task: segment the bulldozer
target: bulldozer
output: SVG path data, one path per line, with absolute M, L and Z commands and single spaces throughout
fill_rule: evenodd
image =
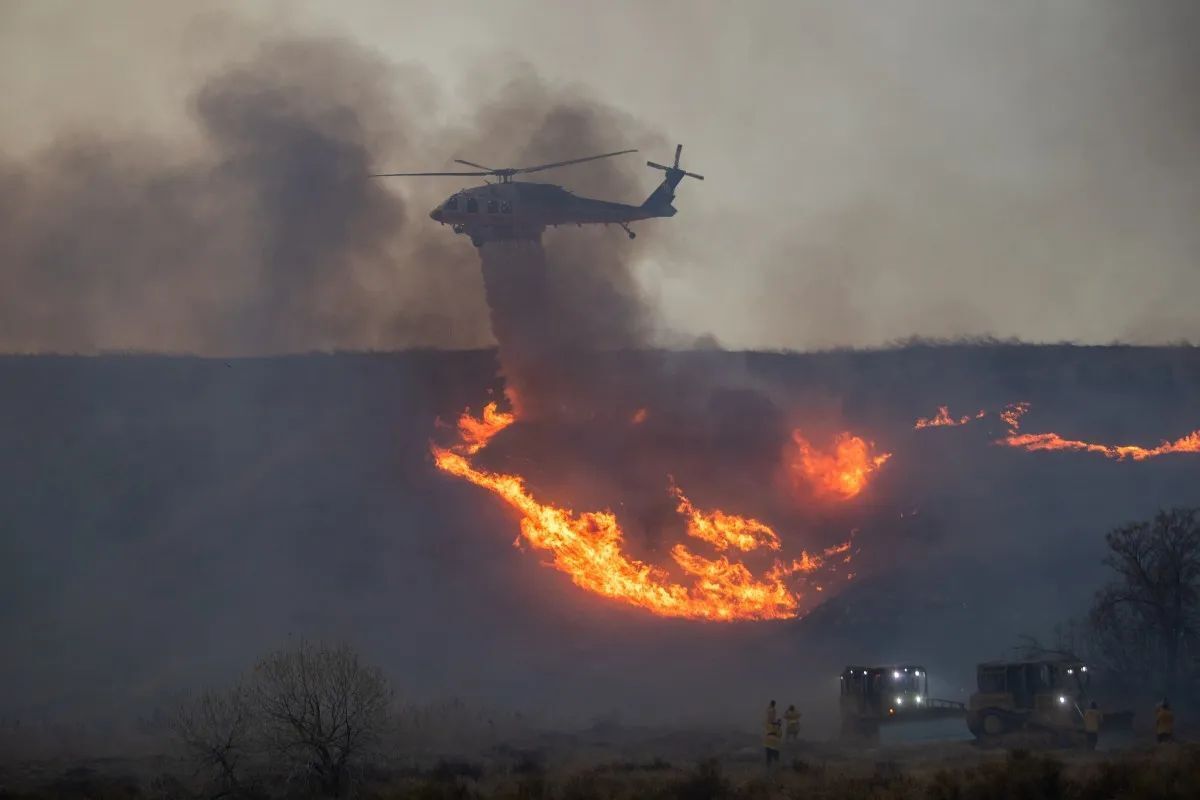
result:
M 968 700 L 966 717 L 968 728 L 977 739 L 983 742 L 1018 732 L 1034 732 L 1065 740 L 1080 737 L 1083 732 L 1083 712 L 1090 700 L 1088 667 L 1078 660 L 1059 658 L 1046 660 L 985 662 L 977 665 L 977 690 Z M 1132 711 L 1105 711 L 1103 730 L 1124 730 L 1132 727 Z
M 966 713 L 966 706 L 960 702 L 930 698 L 928 692 L 928 672 L 922 665 L 909 664 L 882 666 L 847 666 L 840 676 L 840 691 L 841 735 L 842 739 L 877 740 L 881 725 L 931 720 L 948 717 L 960 717 Z

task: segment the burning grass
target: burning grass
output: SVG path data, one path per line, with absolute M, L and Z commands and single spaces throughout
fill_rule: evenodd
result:
M 662 616 L 713 621 L 785 619 L 799 615 L 803 596 L 797 583 L 810 582 L 826 572 L 833 573 L 850 561 L 848 541 L 816 553 L 803 552 L 788 560 L 776 558 L 758 575 L 744 562 L 720 553 L 714 558 L 701 555 L 682 542 L 669 548 L 675 569 L 689 582 L 680 582 L 665 568 L 640 561 L 626 552 L 624 531 L 612 511 L 578 511 L 537 500 L 520 475 L 482 470 L 471 461 L 495 435 L 516 421 L 513 415 L 500 412 L 493 402 L 477 418 L 465 412 L 457 423 L 459 442 L 449 447 L 431 448 L 437 468 L 490 491 L 518 513 L 521 536 L 518 542 L 551 554 L 553 566 L 568 575 L 577 586 L 604 597 L 624 602 Z M 686 520 L 686 535 L 719 551 L 780 550 L 780 537 L 770 526 L 759 520 L 722 511 L 698 509 L 680 488 L 670 486 L 677 501 L 676 512 Z
M 1007 405 L 997 414 L 1008 428 L 1007 434 L 995 442 L 1000 445 L 1024 450 L 1028 452 L 1051 451 L 1079 452 L 1100 455 L 1108 459 L 1142 461 L 1169 454 L 1190 453 L 1195 454 L 1200 453 L 1200 428 L 1172 441 L 1163 441 L 1153 448 L 1127 444 L 1121 445 L 1105 444 L 1067 438 L 1055 432 L 1020 433 L 1021 419 L 1031 410 L 1031 404 L 1026 401 Z M 936 415 L 928 418 L 918 418 L 913 425 L 916 430 L 933 427 L 948 427 L 964 425 L 986 416 L 987 412 L 982 410 L 973 415 L 965 415 L 956 419 L 950 414 L 947 406 L 940 406 Z

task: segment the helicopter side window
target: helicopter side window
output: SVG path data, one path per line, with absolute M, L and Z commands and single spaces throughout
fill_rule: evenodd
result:
M 459 203 L 457 195 L 451 197 L 445 202 L 444 207 L 446 210 L 453 211 L 457 211 Z
M 512 207 L 511 202 L 503 199 L 500 203 L 500 212 L 504 214 L 512 214 Z
M 496 214 L 498 211 L 498 202 L 494 199 L 489 199 L 486 205 L 487 213 L 492 214 Z
M 466 202 L 466 213 L 478 213 L 479 209 L 478 206 L 478 202 L 474 197 L 469 197 Z

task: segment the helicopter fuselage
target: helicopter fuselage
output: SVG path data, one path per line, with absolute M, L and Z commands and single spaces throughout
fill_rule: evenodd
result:
M 632 239 L 636 236 L 627 223 L 651 218 L 675 216 L 674 191 L 684 176 L 704 180 L 702 175 L 686 171 L 679 166 L 682 144 L 676 144 L 673 164 L 665 165 L 647 161 L 647 166 L 664 171 L 664 179 L 640 206 L 577 196 L 557 185 L 512 180 L 514 176 L 613 157 L 637 151 L 625 150 L 532 166 L 495 168 L 460 159 L 454 161 L 477 171 L 454 171 L 375 173 L 372 177 L 493 176 L 498 182 L 461 190 L 452 195 L 430 212 L 430 218 L 451 227 L 455 233 L 468 235 L 475 246 L 480 247 L 490 241 L 521 240 L 539 241 L 545 228 L 563 225 L 616 224 Z
M 639 206 L 578 196 L 557 185 L 529 182 L 511 181 L 466 189 L 454 193 L 430 213 L 431 219 L 453 227 L 454 232 L 468 235 L 477 246 L 489 241 L 523 239 L 538 240 L 545 228 L 563 225 L 603 224 L 623 224 L 655 217 L 673 216 L 675 209 L 668 204 L 657 206 Z

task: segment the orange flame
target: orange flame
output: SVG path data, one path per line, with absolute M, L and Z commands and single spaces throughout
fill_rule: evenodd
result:
M 1008 425 L 1010 432 L 1014 432 L 1019 429 L 1021 418 L 1027 413 L 1031 406 L 1030 402 L 1021 402 L 1007 405 L 999 414 L 1002 420 Z
M 1062 450 L 1095 453 L 1111 459 L 1120 460 L 1129 459 L 1140 461 L 1171 453 L 1200 453 L 1200 430 L 1196 430 L 1172 442 L 1164 441 L 1157 447 L 1145 448 L 1134 445 L 1109 445 L 1066 439 L 1055 433 L 1018 434 L 1012 433 L 998 442 L 1002 444 L 1030 451 Z
M 631 423 L 635 425 L 640 425 L 648 418 L 648 412 L 646 408 L 638 408 L 631 417 Z
M 495 401 L 486 405 L 480 418 L 474 418 L 466 411 L 460 416 L 457 425 L 461 443 L 456 446 L 456 451 L 469 455 L 474 454 L 486 446 L 495 435 L 515 421 L 514 413 L 500 412 Z
M 1029 402 L 1022 401 L 1005 406 L 998 414 L 1008 428 L 1008 435 L 1000 439 L 995 443 L 1032 452 L 1041 451 L 1070 451 L 1092 453 L 1116 460 L 1130 459 L 1140 461 L 1171 453 L 1200 453 L 1200 430 L 1194 431 L 1174 441 L 1163 441 L 1157 447 L 1148 448 L 1135 445 L 1112 445 L 1068 439 L 1055 432 L 1035 433 L 1018 433 L 1022 419 L 1032 406 Z M 975 417 L 964 417 L 957 421 L 950 417 L 946 406 L 941 406 L 934 418 L 916 420 L 915 429 L 944 425 L 958 425 L 985 415 L 982 411 Z
M 964 425 L 976 419 L 984 418 L 986 411 L 980 410 L 976 415 L 965 415 L 957 419 L 950 416 L 947 406 L 939 406 L 937 414 L 929 418 L 917 418 L 913 428 L 918 430 L 929 427 L 957 426 Z
M 519 513 L 521 536 L 530 546 L 553 554 L 552 564 L 583 589 L 665 616 L 717 621 L 783 619 L 797 616 L 802 596 L 785 582 L 797 573 L 810 573 L 822 568 L 830 556 L 849 552 L 849 541 L 814 555 L 804 553 L 789 564 L 778 561 L 759 579 L 744 564 L 721 556 L 711 560 L 696 554 L 680 543 L 671 548 L 671 556 L 678 568 L 692 579 L 690 586 L 672 581 L 666 570 L 632 558 L 623 552 L 624 535 L 614 514 L 608 511 L 579 513 L 535 500 L 520 476 L 477 470 L 468 459 L 484 447 L 489 439 L 513 421 L 512 415 L 497 412 L 493 403 L 478 420 L 465 413 L 458 426 L 460 442 L 449 448 L 431 447 L 437 468 L 491 491 Z M 680 490 L 674 487 L 679 513 L 687 518 L 687 535 L 711 544 L 719 550 L 731 547 L 745 551 L 761 548 L 779 550 L 779 537 L 765 522 L 719 512 L 698 511 Z
M 891 453 L 873 453 L 874 444 L 847 432 L 841 432 L 835 437 L 832 452 L 823 452 L 814 448 L 798 429 L 793 431 L 792 437 L 795 448 L 795 456 L 789 466 L 792 477 L 802 479 L 810 485 L 818 496 L 846 500 L 856 497 L 866 486 L 871 476 L 891 457 Z
M 677 512 L 687 518 L 687 532 L 690 536 L 709 542 L 718 550 L 724 550 L 730 547 L 743 551 L 751 551 L 761 546 L 774 550 L 780 550 L 779 538 L 769 526 L 757 520 L 728 514 L 719 510 L 707 514 L 697 510 L 678 487 L 672 487 L 672 491 L 678 499 Z

